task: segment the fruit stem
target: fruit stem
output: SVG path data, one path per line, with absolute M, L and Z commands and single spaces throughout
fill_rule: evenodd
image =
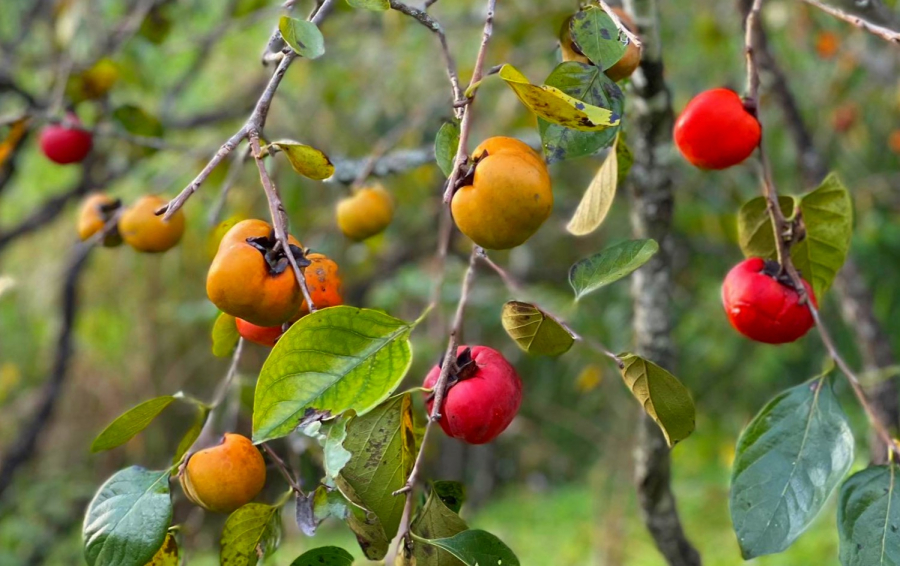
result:
M 301 496 L 305 496 L 305 495 L 287 463 L 266 443 L 262 443 L 261 446 L 266 453 L 275 464 L 289 485 L 292 491 Z

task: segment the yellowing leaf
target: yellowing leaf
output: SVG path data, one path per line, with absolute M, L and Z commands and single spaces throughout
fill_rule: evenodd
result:
M 619 356 L 624 366 L 621 370 L 625 382 L 635 397 L 642 405 L 645 411 L 660 427 L 670 448 L 693 433 L 695 425 L 695 407 L 688 389 L 669 372 L 657 365 L 633 354 L 626 353 Z
M 212 346 L 213 354 L 217 357 L 227 357 L 231 355 L 239 340 L 240 336 L 237 330 L 236 322 L 234 317 L 225 313 L 220 313 L 214 324 L 211 335 L 213 344 Z
M 513 66 L 506 64 L 501 68 L 499 75 L 515 92 L 524 105 L 540 117 L 550 122 L 581 131 L 600 131 L 619 124 L 620 116 L 610 110 L 588 104 L 569 95 L 555 87 L 544 85 L 532 85 L 527 78 Z
M 180 566 L 180 551 L 174 531 L 170 530 L 167 534 L 163 544 L 154 556 L 145 566 Z
M 589 234 L 598 228 L 607 215 L 612 205 L 620 179 L 620 170 L 627 172 L 631 165 L 631 154 L 621 138 L 617 137 L 616 143 L 592 180 L 567 227 L 568 231 L 574 235 L 581 236 Z
M 327 155 L 323 152 L 310 146 L 290 140 L 281 140 L 273 142 L 269 145 L 277 148 L 283 152 L 290 162 L 292 167 L 297 173 L 314 180 L 324 180 L 334 175 L 334 167 Z
M 568 351 L 574 343 L 574 336 L 555 319 L 541 310 L 533 304 L 515 301 L 509 301 L 503 307 L 501 318 L 504 329 L 522 350 L 533 354 L 551 356 L 558 356 Z
M 0 144 L 0 166 L 3 165 L 21 141 L 27 131 L 29 119 L 27 116 L 18 119 L 12 122 L 4 140 Z
M 576 389 L 582 393 L 587 393 L 597 388 L 602 383 L 603 377 L 603 372 L 600 366 L 593 364 L 588 364 L 580 373 L 576 381 Z

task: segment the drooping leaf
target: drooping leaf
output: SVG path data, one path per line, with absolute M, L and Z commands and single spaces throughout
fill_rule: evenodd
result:
M 260 503 L 248 503 L 232 513 L 225 522 L 221 539 L 220 561 L 222 565 L 233 566 L 255 566 L 261 557 L 270 555 L 277 548 L 281 535 L 280 508 Z
M 325 153 L 313 147 L 291 140 L 278 140 L 268 145 L 274 147 L 282 151 L 288 159 L 293 169 L 299 174 L 314 180 L 324 180 L 334 175 L 334 166 Z
M 316 59 L 325 53 L 324 38 L 316 25 L 310 21 L 293 18 L 286 16 L 282 16 L 279 20 L 279 30 L 284 40 L 295 52 L 304 57 L 310 59 Z
M 348 4 L 353 7 L 375 11 L 385 11 L 390 9 L 390 4 L 389 0 L 347 0 Z
M 181 562 L 180 551 L 175 532 L 169 530 L 162 545 L 150 561 L 145 566 L 180 566 Z
M 168 395 L 154 398 L 141 403 L 130 409 L 118 417 L 103 430 L 95 439 L 90 447 L 92 454 L 117 447 L 125 443 L 147 427 L 158 415 L 176 399 L 174 396 Z
M 533 304 L 516 301 L 509 301 L 504 305 L 501 316 L 501 322 L 507 333 L 523 351 L 536 355 L 557 356 L 566 352 L 573 346 L 574 338 L 570 331 L 561 324 L 554 318 L 541 310 Z
M 822 297 L 830 287 L 848 255 L 852 234 L 852 202 L 848 191 L 836 175 L 832 172 L 817 189 L 803 196 L 800 202 L 800 207 L 807 236 L 791 248 L 791 256 L 795 266 L 813 287 L 817 297 Z
M 346 524 L 354 534 L 360 547 L 368 560 L 373 561 L 383 560 L 388 551 L 391 540 L 386 534 L 381 522 L 375 514 L 351 501 L 348 507 L 349 512 L 346 520 Z M 342 489 L 352 491 L 351 487 L 345 485 Z
M 807 529 L 830 495 L 848 471 L 853 459 L 853 436 L 846 417 L 825 378 L 819 378 L 784 391 L 766 405 L 744 430 L 738 442 L 732 475 L 730 502 L 732 521 L 745 559 L 780 552 L 786 549 Z
M 569 271 L 569 282 L 575 292 L 576 300 L 602 287 L 618 280 L 628 275 L 643 265 L 658 251 L 659 247 L 655 240 L 647 239 L 645 240 L 632 240 L 613 245 L 594 255 L 579 261 L 572 266 Z
M 343 549 L 335 546 L 327 546 L 310 550 L 304 553 L 292 562 L 290 566 L 352 566 L 353 562 L 353 556 Z
M 172 519 L 172 508 L 168 480 L 168 471 L 150 471 L 137 466 L 132 466 L 116 473 L 102 485 L 90 503 L 85 516 L 83 528 L 84 554 L 89 566 L 122 566 L 143 565 L 151 560 L 163 544 Z
M 776 257 L 776 249 L 773 225 L 767 210 L 767 199 L 763 197 L 757 197 L 745 203 L 741 208 L 738 215 L 738 234 L 740 247 L 746 257 L 761 257 L 767 259 L 772 259 Z M 790 196 L 779 196 L 780 208 L 787 219 L 793 217 L 797 203 L 795 198 Z
M 460 127 L 458 122 L 452 121 L 443 124 L 436 135 L 435 144 L 435 152 L 436 162 L 446 177 L 450 177 L 452 173 L 453 167 L 458 149 L 460 137 Z
M 377 519 L 386 540 L 391 540 L 397 532 L 403 510 L 405 498 L 394 496 L 393 492 L 403 487 L 411 471 L 415 458 L 415 440 L 413 430 L 411 396 L 407 393 L 392 398 L 365 415 L 352 419 L 347 426 L 347 436 L 343 446 L 353 455 L 342 471 L 336 482 L 342 493 L 352 502 L 372 512 Z
M 466 499 L 466 494 L 465 485 L 459 482 L 453 481 L 446 481 L 442 480 L 433 482 L 432 486 L 433 491 L 450 510 L 458 514 Z
M 211 335 L 212 341 L 212 348 L 213 354 L 217 357 L 227 357 L 231 355 L 240 338 L 234 317 L 225 313 L 220 313 L 214 323 Z
M 453 511 L 446 506 L 435 490 L 432 490 L 424 506 L 420 511 L 411 526 L 411 532 L 422 539 L 439 539 L 451 537 L 468 529 L 468 525 Z M 463 563 L 449 552 L 439 547 L 427 544 L 415 544 L 414 553 L 416 566 L 458 566 Z
M 547 121 L 574 129 L 586 131 L 599 131 L 618 125 L 621 116 L 610 110 L 592 105 L 577 99 L 552 86 L 531 84 L 526 77 L 513 66 L 506 64 L 501 68 L 499 75 L 514 91 L 522 102 L 534 113 Z
M 900 566 L 900 488 L 897 484 L 900 467 L 893 464 L 885 466 L 873 466 L 854 474 L 843 485 L 840 492 L 837 521 L 840 540 L 840 558 L 842 566 Z
M 411 362 L 410 325 L 379 311 L 342 306 L 318 310 L 302 318 L 284 334 L 273 349 L 262 368 L 256 387 L 253 417 L 253 438 L 257 443 L 289 434 L 309 412 L 325 412 L 336 415 L 351 409 L 361 415 L 373 409 L 393 392 L 405 375 Z
M 575 14 L 570 23 L 571 37 L 582 53 L 589 59 L 605 71 L 617 63 L 626 52 L 627 40 L 620 39 L 620 31 L 610 16 L 600 6 L 587 6 Z
M 689 390 L 673 375 L 659 366 L 634 354 L 625 353 L 618 355 L 624 365 L 621 371 L 626 384 L 636 398 L 642 405 L 644 410 L 660 427 L 670 447 L 689 436 L 693 432 L 695 425 L 695 407 Z
M 173 464 L 178 464 L 200 435 L 208 417 L 210 412 L 209 407 L 198 406 L 196 416 L 190 427 L 185 433 L 180 441 L 173 458 Z
M 467 566 L 484 566 L 488 565 L 519 566 L 519 560 L 508 546 L 495 536 L 483 530 L 467 530 L 448 538 L 434 539 L 424 539 L 414 536 L 417 542 L 433 545 L 448 551 L 460 560 Z
M 620 87 L 603 73 L 598 67 L 573 61 L 559 64 L 546 79 L 545 84 L 556 88 L 568 95 L 591 105 L 609 109 L 617 116 L 623 116 L 625 96 Z M 622 124 L 599 131 L 581 131 L 550 122 L 539 117 L 538 122 L 544 155 L 549 163 L 591 155 L 611 145 Z
M 615 144 L 598 170 L 584 194 L 570 221 L 567 226 L 567 230 L 574 235 L 581 236 L 589 234 L 598 228 L 606 217 L 612 205 L 618 187 L 621 181 L 620 171 L 628 171 L 633 161 L 630 151 L 619 135 Z

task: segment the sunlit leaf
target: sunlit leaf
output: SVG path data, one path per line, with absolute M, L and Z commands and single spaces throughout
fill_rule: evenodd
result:
M 457 121 L 451 121 L 443 124 L 436 136 L 435 143 L 435 155 L 437 163 L 446 177 L 449 177 L 452 173 L 453 167 L 458 149 L 460 137 L 460 127 Z
M 282 16 L 279 20 L 279 30 L 286 43 L 298 54 L 309 59 L 316 59 L 325 53 L 324 38 L 316 25 L 310 21 L 293 18 L 286 16 Z
M 619 135 L 615 144 L 598 170 L 584 194 L 580 203 L 567 226 L 567 230 L 574 235 L 581 236 L 589 234 L 598 228 L 606 217 L 612 205 L 618 187 L 621 181 L 620 176 L 620 171 L 628 171 L 633 161 L 630 151 Z
M 572 266 L 569 271 L 569 282 L 575 292 L 576 300 L 602 287 L 618 280 L 628 275 L 646 263 L 659 249 L 658 244 L 652 239 L 632 240 L 613 245 L 594 255 L 579 261 Z
M 519 566 L 519 560 L 508 546 L 495 536 L 483 530 L 466 530 L 452 537 L 437 539 L 423 539 L 414 535 L 415 541 L 439 547 L 449 552 L 467 566 L 484 566 L 488 565 Z
M 304 553 L 292 562 L 290 566 L 352 566 L 353 562 L 353 556 L 343 549 L 335 546 L 327 546 L 310 550 Z
M 232 513 L 225 522 L 221 540 L 220 560 L 222 565 L 235 566 L 255 566 L 262 556 L 268 556 L 277 548 L 281 534 L 280 508 L 260 503 L 248 503 Z
M 240 338 L 239 333 L 237 329 L 235 317 L 221 312 L 216 319 L 211 333 L 213 354 L 218 357 L 226 357 L 231 356 Z
M 353 7 L 375 11 L 385 11 L 391 8 L 389 0 L 347 0 L 348 4 Z
M 589 104 L 570 96 L 556 87 L 545 85 L 534 85 L 513 66 L 506 64 L 501 68 L 499 75 L 514 91 L 522 102 L 534 113 L 547 121 L 574 129 L 588 131 L 600 131 L 616 125 L 620 122 L 620 115 L 610 110 Z
M 900 469 L 896 464 L 884 466 L 873 466 L 859 472 L 850 477 L 841 488 L 838 506 L 838 528 L 840 540 L 840 558 L 842 566 L 868 566 L 872 565 L 893 566 L 900 564 L 900 488 L 897 483 Z
M 168 471 L 149 471 L 136 465 L 116 473 L 101 486 L 88 507 L 83 527 L 84 555 L 89 566 L 116 566 L 143 565 L 151 560 L 163 544 L 172 519 L 172 505 L 169 491 Z
M 300 319 L 280 339 L 263 365 L 256 387 L 253 416 L 253 436 L 256 443 L 290 434 L 309 412 L 336 415 L 352 409 L 360 416 L 373 409 L 394 391 L 409 369 L 412 354 L 409 339 L 411 325 L 379 311 L 343 306 L 338 306 L 316 311 Z
M 148 400 L 130 409 L 118 417 L 111 423 L 96 437 L 91 446 L 91 452 L 96 453 L 114 448 L 125 443 L 144 429 L 170 404 L 175 401 L 175 397 L 170 395 L 158 397 Z
M 284 152 L 294 170 L 299 174 L 314 180 L 324 180 L 334 175 L 334 166 L 325 153 L 313 147 L 297 142 L 289 140 L 279 140 L 268 145 L 273 146 Z
M 586 6 L 575 14 L 570 23 L 571 38 L 585 56 L 605 71 L 619 61 L 626 52 L 627 40 L 620 39 L 620 31 L 612 19 L 600 6 Z
M 504 305 L 501 316 L 502 325 L 508 334 L 522 350 L 533 354 L 551 356 L 558 356 L 568 351 L 574 343 L 574 338 L 570 332 L 554 318 L 541 310 L 533 304 L 515 301 L 509 301 Z
M 657 365 L 634 354 L 624 353 L 619 356 L 624 366 L 621 370 L 625 382 L 646 413 L 658 424 L 670 448 L 693 433 L 695 425 L 695 407 L 689 390 L 669 372 Z

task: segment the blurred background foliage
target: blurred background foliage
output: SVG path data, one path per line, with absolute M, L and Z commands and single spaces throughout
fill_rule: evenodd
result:
M 463 513 L 472 525 L 492 530 L 515 550 L 525 565 L 565 564 L 658 566 L 662 564 L 640 522 L 631 479 L 631 446 L 639 410 L 612 365 L 581 346 L 557 360 L 527 357 L 503 333 L 499 313 L 506 299 L 534 300 L 561 314 L 582 334 L 598 338 L 617 351 L 631 347 L 629 284 L 621 282 L 574 304 L 566 278 L 571 263 L 630 235 L 627 197 L 622 190 L 603 228 L 586 238 L 571 237 L 563 228 L 601 160 L 588 158 L 553 165 L 555 214 L 525 247 L 491 255 L 529 288 L 513 298 L 491 271 L 481 267 L 465 324 L 465 341 L 499 348 L 518 368 L 525 385 L 523 409 L 509 430 L 491 446 L 467 448 L 446 439 L 429 456 L 430 477 L 466 480 L 471 498 Z M 208 399 L 228 363 L 211 355 L 209 333 L 216 311 L 204 294 L 205 273 L 211 258 L 209 215 L 226 173 L 222 166 L 184 208 L 189 226 L 180 246 L 163 255 L 139 255 L 127 248 L 96 251 L 83 281 L 70 378 L 37 452 L 0 501 L 0 565 L 81 563 L 80 526 L 85 504 L 104 478 L 126 465 L 165 466 L 191 419 L 189 410 L 172 407 L 144 433 L 113 452 L 90 456 L 88 446 L 102 427 L 127 408 L 147 398 L 180 390 Z M 678 364 L 672 369 L 693 392 L 698 408 L 697 431 L 674 451 L 675 488 L 688 534 L 709 564 L 737 564 L 741 558 L 728 518 L 727 489 L 734 444 L 742 427 L 774 394 L 817 373 L 824 351 L 814 336 L 780 348 L 751 343 L 732 331 L 721 311 L 719 289 L 724 273 L 739 260 L 734 214 L 758 190 L 751 165 L 711 174 L 690 167 L 673 154 L 676 167 L 675 305 Z M 279 13 L 279 1 L 163 2 L 140 32 L 110 56 L 121 76 L 107 99 L 77 105 L 85 125 L 99 128 L 94 151 L 110 168 L 126 170 L 107 190 L 128 203 L 149 192 L 172 196 L 189 182 L 222 141 L 240 126 L 270 72 L 258 59 Z M 764 12 L 774 49 L 785 68 L 819 148 L 853 193 L 856 218 L 852 250 L 871 286 L 878 315 L 900 353 L 900 167 L 900 57 L 889 46 L 799 3 L 771 0 Z M 342 3 L 322 27 L 328 51 L 320 60 L 294 63 L 275 99 L 266 133 L 269 139 L 288 137 L 321 148 L 335 160 L 365 157 L 388 131 L 410 122 L 396 147 L 427 148 L 450 111 L 448 86 L 434 35 L 400 13 L 355 12 Z M 385 234 L 362 244 L 349 243 L 336 228 L 332 209 L 347 187 L 301 179 L 278 157 L 272 164 L 296 237 L 339 261 L 349 301 L 413 320 L 427 303 L 436 272 L 434 254 L 442 175 L 433 164 L 383 179 L 398 203 L 396 218 Z M 75 205 L 71 203 L 58 219 L 1 251 L 0 266 L 0 448 L 20 436 L 50 368 L 58 326 L 61 276 L 74 241 Z M 24 40 L 12 44 L 32 0 L 4 0 L 0 13 L 1 71 L 37 97 L 47 97 L 64 56 L 83 66 L 97 57 L 103 40 L 132 6 L 115 0 L 63 0 L 40 15 Z M 741 24 L 735 2 L 697 0 L 689 4 L 661 2 L 662 44 L 676 111 L 702 89 L 723 85 L 741 90 L 744 77 Z M 578 9 L 575 1 L 520 0 L 500 3 L 487 65 L 511 62 L 537 83 L 559 62 L 555 36 L 564 18 Z M 9 227 L 77 182 L 78 168 L 53 165 L 37 150 L 36 135 L 27 136 L 15 175 L 0 193 L 0 227 Z M 475 105 L 473 143 L 491 135 L 514 135 L 536 142 L 535 121 L 500 79 L 487 78 Z M 440 308 L 413 335 L 415 359 L 406 383 L 416 386 L 441 353 L 469 243 L 456 235 Z M 431 11 L 442 23 L 466 81 L 480 40 L 484 1 L 440 1 Z M 790 551 L 753 564 L 836 564 L 837 538 L 832 505 Z M 803 193 L 796 155 L 778 111 L 762 97 L 762 117 L 781 192 Z M 203 515 L 177 495 L 176 511 L 194 564 L 213 564 L 222 518 Z M 141 149 L 116 135 L 111 110 L 130 104 L 159 119 L 167 149 Z M 267 217 L 267 206 L 254 169 L 247 166 L 228 196 L 223 217 Z M 304 548 L 333 541 L 360 555 L 350 532 L 341 524 L 326 525 L 314 542 L 297 533 L 289 512 L 284 513 L 289 535 L 272 562 L 286 565 Z M 824 314 L 856 367 L 861 363 L 832 296 L 824 297 Z M 251 345 L 239 368 L 247 393 L 267 352 Z M 867 425 L 843 382 L 836 385 L 863 447 Z M 318 455 L 298 439 L 290 445 L 311 485 Z M 0 116 L 21 110 L 18 97 L 0 95 Z M 277 472 L 271 471 L 269 497 L 282 488 Z M 238 429 L 249 431 L 249 405 Z M 297 11 L 305 14 L 312 2 L 300 1 Z

